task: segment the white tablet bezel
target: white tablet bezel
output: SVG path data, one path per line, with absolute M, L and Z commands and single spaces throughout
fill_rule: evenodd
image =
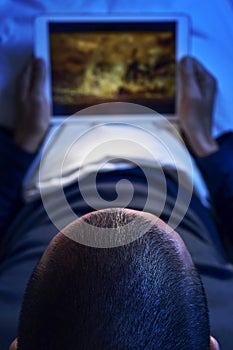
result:
M 185 55 L 189 54 L 190 50 L 190 42 L 189 38 L 190 34 L 190 18 L 185 14 L 160 14 L 146 15 L 144 14 L 139 16 L 126 14 L 128 15 L 84 15 L 80 16 L 68 15 L 63 16 L 59 15 L 46 15 L 38 16 L 35 21 L 35 32 L 34 51 L 35 57 L 39 57 L 43 58 L 46 64 L 47 76 L 45 84 L 46 97 L 52 106 L 51 80 L 50 70 L 50 58 L 48 24 L 51 23 L 70 23 L 74 22 L 83 23 L 126 23 L 135 22 L 139 23 L 152 22 L 176 22 L 176 61 L 178 61 Z M 64 120 L 64 116 L 55 116 L 56 120 L 60 119 Z

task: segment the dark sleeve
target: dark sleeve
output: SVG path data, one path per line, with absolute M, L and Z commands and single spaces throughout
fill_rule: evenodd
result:
M 19 207 L 21 194 L 22 183 L 26 173 L 35 156 L 24 151 L 20 148 L 12 141 L 11 137 L 1 130 L 0 131 L 0 244 L 5 231 L 16 213 Z
M 233 133 L 228 133 L 217 139 L 219 146 L 219 150 L 215 153 L 206 157 L 196 159 L 197 164 L 200 169 L 208 187 L 210 195 L 210 199 L 214 210 L 215 217 L 219 232 L 225 246 L 225 247 L 231 258 L 233 258 Z

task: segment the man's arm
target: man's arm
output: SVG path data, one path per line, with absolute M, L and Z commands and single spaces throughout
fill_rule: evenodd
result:
M 0 136 L 0 208 L 0 242 L 5 231 L 10 223 L 13 219 L 19 207 L 22 183 L 26 173 L 48 129 L 50 116 L 48 104 L 45 98 L 44 93 L 45 67 L 43 61 L 38 59 L 33 59 L 27 66 L 20 78 L 18 90 L 19 92 L 19 112 L 15 129 L 11 135 L 1 131 Z
M 218 139 L 219 149 L 218 151 L 203 158 L 196 158 L 197 165 L 198 165 L 208 186 L 214 210 L 214 214 L 220 235 L 224 245 L 225 249 L 228 254 L 231 261 L 233 261 L 233 155 L 233 133 L 224 135 Z
M 179 70 L 180 83 L 179 102 L 179 106 L 180 128 L 187 146 L 194 156 L 208 187 L 216 221 L 223 243 L 232 262 L 233 260 L 233 156 L 233 134 L 229 134 L 221 137 L 216 141 L 212 136 L 212 118 L 216 88 L 216 82 L 214 78 L 199 62 L 190 57 L 186 57 L 180 61 Z
M 0 234 L 1 232 L 0 241 L 3 236 L 6 229 L 10 223 L 19 208 L 20 202 L 21 189 L 24 177 L 27 170 L 33 160 L 34 155 L 24 151 L 24 150 L 17 146 L 7 134 L 2 131 L 0 133 L 0 200 Z

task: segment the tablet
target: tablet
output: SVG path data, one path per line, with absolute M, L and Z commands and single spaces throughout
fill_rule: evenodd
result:
M 47 67 L 46 94 L 51 104 L 53 118 L 63 119 L 83 109 L 100 103 L 113 102 L 130 102 L 149 107 L 159 113 L 172 116 L 176 114 L 176 62 L 184 55 L 189 54 L 189 18 L 185 15 L 160 15 L 126 16 L 43 16 L 37 17 L 35 24 L 35 56 L 44 58 Z

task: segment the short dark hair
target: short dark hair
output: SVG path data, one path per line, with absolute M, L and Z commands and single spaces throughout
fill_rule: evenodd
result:
M 87 350 L 91 349 L 112 350 L 140 349 L 147 350 L 160 349 L 187 350 L 200 349 L 205 350 L 209 349 L 209 339 L 210 335 L 207 303 L 202 283 L 198 274 L 193 264 L 185 265 L 182 257 L 172 236 L 164 232 L 165 224 L 161 225 L 161 221 L 156 220 L 142 237 L 127 245 L 113 248 L 94 248 L 82 245 L 59 233 L 32 275 L 25 295 L 20 318 L 18 334 L 18 350 L 69 350 L 78 349 Z M 102 223 L 108 227 L 115 227 L 131 221 L 134 215 L 141 217 L 142 223 L 145 218 L 142 213 L 126 209 L 114 209 L 94 212 L 81 219 L 93 225 Z M 75 231 L 76 224 L 71 225 Z

